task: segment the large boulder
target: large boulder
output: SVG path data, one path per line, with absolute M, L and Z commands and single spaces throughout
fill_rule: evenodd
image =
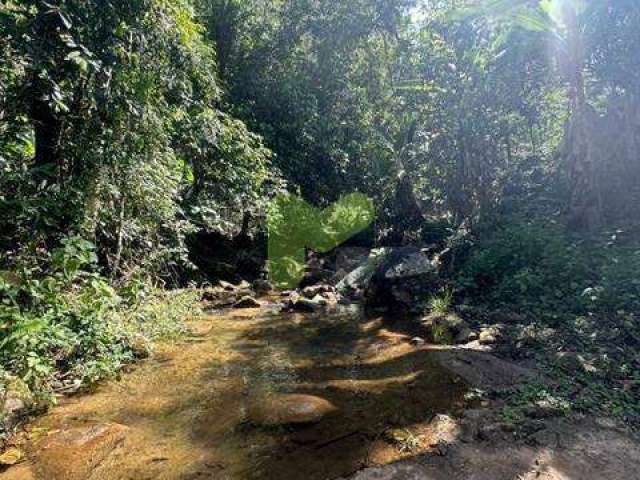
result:
M 324 417 L 337 411 L 337 408 L 330 402 L 322 398 L 310 395 L 294 394 L 273 394 L 263 398 L 255 399 L 250 403 L 248 411 L 248 418 L 251 423 L 258 425 L 269 426 L 316 423 L 322 420 Z
M 387 253 L 385 249 L 373 251 L 367 258 L 360 257 L 360 263 L 351 265 L 352 269 L 337 283 L 336 287 L 338 291 L 344 294 L 349 295 L 357 291 L 365 290 L 369 285 L 373 276 L 380 265 L 384 260 Z
M 410 247 L 405 248 L 387 249 L 381 253 L 382 257 L 379 261 L 365 289 L 365 299 L 367 304 L 374 306 L 393 306 L 400 307 L 410 310 L 420 310 L 419 301 L 438 289 L 440 285 L 439 270 L 439 263 L 421 249 Z
M 535 372 L 510 362 L 505 361 L 485 352 L 460 349 L 460 350 L 433 351 L 430 358 L 447 370 L 462 378 L 471 388 L 490 389 L 498 389 L 509 388 L 538 379 Z

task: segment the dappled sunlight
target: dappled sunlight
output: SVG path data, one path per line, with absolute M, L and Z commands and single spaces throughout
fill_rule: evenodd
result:
M 97 471 L 104 480 L 130 478 L 188 478 L 200 470 L 210 476 L 217 472 L 229 479 L 303 478 L 299 473 L 304 467 L 305 479 L 333 478 L 351 473 L 367 465 L 394 461 L 431 448 L 418 438 L 427 432 L 434 414 L 460 408 L 465 386 L 428 360 L 428 352 L 416 352 L 405 342 L 399 342 L 389 335 L 380 335 L 380 320 L 366 320 L 358 312 L 303 316 L 277 315 L 263 312 L 236 310 L 220 316 L 209 316 L 192 322 L 196 341 L 187 341 L 161 347 L 154 358 L 123 378 L 122 382 L 105 385 L 92 395 L 66 400 L 38 423 L 38 428 L 53 430 L 90 421 L 114 422 L 129 426 L 130 431 L 123 447 Z M 338 410 L 320 423 L 297 427 L 262 427 L 248 423 L 247 410 L 252 403 L 264 404 L 269 394 L 300 393 L 315 395 L 331 402 Z M 384 432 L 393 429 L 410 432 L 405 440 Z
M 0 480 L 624 480 L 640 478 L 640 39 L 640 0 L 1 0 L 0 13 Z

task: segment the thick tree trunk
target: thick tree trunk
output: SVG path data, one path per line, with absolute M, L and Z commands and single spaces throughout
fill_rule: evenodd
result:
M 565 142 L 569 176 L 569 202 L 568 209 L 570 226 L 577 230 L 594 231 L 602 225 L 602 203 L 596 168 L 597 152 L 592 131 L 596 128 L 597 120 L 597 113 L 587 104 L 583 70 L 584 64 L 584 55 L 582 38 L 577 13 L 572 6 L 567 5 L 563 12 L 568 34 L 570 97 L 573 114 L 567 129 Z
M 408 167 L 405 161 L 406 149 L 413 143 L 418 124 L 414 121 L 409 126 L 406 135 L 402 138 L 401 143 L 396 145 L 396 163 L 398 171 L 398 181 L 394 203 L 395 231 L 393 237 L 390 241 L 404 244 L 406 240 L 405 235 L 408 232 L 414 231 L 424 223 L 425 219 L 425 209 L 420 199 L 415 192 L 412 180 L 408 173 Z
M 568 151 L 570 196 L 569 201 L 569 224 L 574 230 L 592 231 L 596 230 L 602 226 L 602 201 L 596 166 L 597 154 L 596 147 L 593 143 L 594 136 L 593 131 L 597 123 L 597 113 L 588 106 L 584 106 L 575 112 L 568 129 Z

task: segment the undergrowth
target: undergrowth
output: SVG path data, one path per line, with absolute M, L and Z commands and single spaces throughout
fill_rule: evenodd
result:
M 548 393 L 568 403 L 574 411 L 605 413 L 640 426 L 640 360 L 637 354 L 640 343 L 640 237 L 638 228 L 630 226 L 603 232 L 587 240 L 574 238 L 562 226 L 549 222 L 521 222 L 507 222 L 500 227 L 480 233 L 472 252 L 456 278 L 457 292 L 465 305 L 491 312 L 512 312 L 518 315 L 500 315 L 501 321 L 520 323 L 505 325 L 518 331 L 535 330 L 542 336 L 535 341 L 526 343 L 512 353 L 533 359 L 549 378 Z M 523 396 L 515 393 L 516 405 L 520 407 Z
M 61 247 L 49 253 L 45 250 L 33 254 L 11 259 L 11 269 L 0 272 L 0 370 L 24 380 L 41 404 L 51 401 L 54 393 L 75 390 L 115 375 L 127 364 L 146 354 L 154 340 L 178 335 L 185 330 L 183 319 L 197 313 L 197 291 L 166 291 L 151 287 L 142 279 L 135 276 L 119 288 L 112 287 L 109 280 L 100 274 L 94 245 L 78 237 L 71 237 L 63 241 Z

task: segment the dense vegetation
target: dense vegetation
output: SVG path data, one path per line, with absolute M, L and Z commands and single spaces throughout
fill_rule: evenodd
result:
M 194 308 L 196 294 L 172 289 L 213 280 L 207 244 L 224 264 L 230 247 L 260 256 L 265 249 L 265 215 L 270 199 L 280 192 L 295 192 L 320 209 L 354 191 L 368 195 L 376 205 L 377 219 L 361 240 L 370 246 L 448 244 L 461 251 L 448 279 L 454 300 L 476 309 L 522 311 L 529 325 L 569 330 L 573 344 L 592 357 L 598 373 L 618 392 L 611 409 L 639 416 L 637 362 L 640 255 L 638 204 L 640 197 L 640 6 L 636 0 L 350 0 L 59 0 L 1 0 L 0 11 L 0 366 L 46 396 L 79 380 L 88 384 L 113 373 L 140 353 L 139 341 L 180 331 L 180 319 Z

